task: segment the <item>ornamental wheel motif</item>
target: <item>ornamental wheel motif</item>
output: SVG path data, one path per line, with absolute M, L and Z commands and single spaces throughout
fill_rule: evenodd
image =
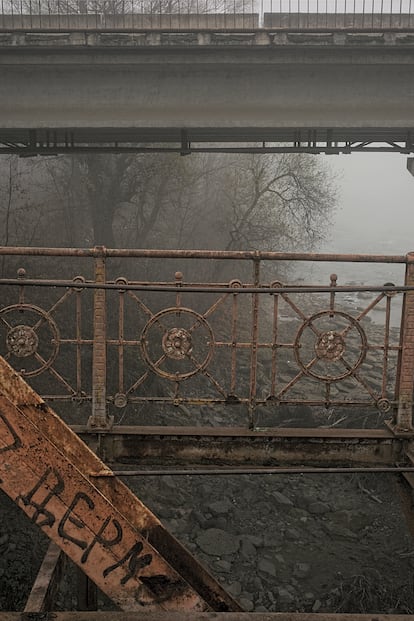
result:
M 214 337 L 211 327 L 203 316 L 189 308 L 173 307 L 162 310 L 151 318 L 144 327 L 141 336 L 141 347 L 143 358 L 152 371 L 161 377 L 171 380 L 179 381 L 187 379 L 205 370 L 211 360 L 214 350 Z
M 0 310 L 0 321 L 1 339 L 5 348 L 5 357 L 24 377 L 31 377 L 39 375 L 52 365 L 58 353 L 60 337 L 58 327 L 46 311 L 34 305 L 21 303 L 9 306 Z
M 358 321 L 350 315 L 341 311 L 328 310 L 316 313 L 308 318 L 299 329 L 294 344 L 294 351 L 297 363 L 306 375 L 322 381 L 331 382 L 339 381 L 354 374 L 365 358 L 368 346 L 365 332 Z

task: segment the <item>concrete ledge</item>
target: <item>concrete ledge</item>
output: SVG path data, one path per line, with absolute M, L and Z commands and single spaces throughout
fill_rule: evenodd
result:
M 373 48 L 377 47 L 392 48 L 407 48 L 414 47 L 414 33 L 378 32 L 373 33 L 339 32 L 293 32 L 285 31 L 275 32 L 258 29 L 246 32 L 224 32 L 219 30 L 165 31 L 148 30 L 139 32 L 116 30 L 105 30 L 98 32 L 94 30 L 64 31 L 57 32 L 49 31 L 29 31 L 1 32 L 0 24 L 0 47 L 33 48 L 98 47 L 118 47 L 123 48 L 132 47 L 173 47 L 189 48 L 193 47 L 228 48 L 269 48 L 273 47 L 308 48 Z
M 384 33 L 347 33 L 346 38 L 346 43 L 352 44 L 375 45 L 379 45 L 377 44 L 383 45 L 385 41 Z
M 333 33 L 286 33 L 287 43 L 293 44 L 308 45 L 308 44 L 315 45 L 334 45 L 334 37 Z M 273 43 L 277 44 L 276 39 Z

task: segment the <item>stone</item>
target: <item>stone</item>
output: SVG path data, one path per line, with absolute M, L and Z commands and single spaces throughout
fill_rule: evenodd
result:
M 210 498 L 213 494 L 214 490 L 213 486 L 209 483 L 204 483 L 199 486 L 199 497 L 204 498 Z
M 301 536 L 301 534 L 297 529 L 293 528 L 287 528 L 285 532 L 285 535 L 286 539 L 293 541 L 297 541 Z
M 215 564 L 218 570 L 223 572 L 228 573 L 231 571 L 232 564 L 229 561 L 221 559 L 222 560 L 217 561 Z
M 346 539 L 350 539 L 354 540 L 358 539 L 357 535 L 348 529 L 339 525 L 331 523 L 327 523 L 322 526 L 331 536 Z
M 179 533 L 183 526 L 179 521 L 173 518 L 171 519 L 165 520 L 165 523 L 168 529 L 172 532 L 176 534 Z M 185 526 L 184 528 L 184 532 L 186 530 Z
M 317 501 L 310 503 L 308 509 L 309 513 L 316 515 L 322 515 L 331 511 L 330 506 L 325 503 L 318 501 Z
M 263 535 L 263 547 L 277 547 L 280 545 L 281 539 L 281 534 L 279 533 L 265 532 Z
M 229 555 L 238 552 L 240 545 L 239 537 L 234 536 L 224 530 L 215 528 L 209 528 L 198 535 L 196 540 L 198 545 L 202 551 L 211 556 L 216 556 Z
M 312 608 L 312 612 L 315 613 L 319 611 L 322 605 L 321 601 L 318 598 L 313 604 Z
M 277 590 L 278 600 L 279 598 L 280 603 L 285 604 L 289 604 L 293 603 L 295 599 L 293 595 L 289 591 L 287 588 L 278 586 L 276 590 Z
M 277 573 L 277 570 L 275 565 L 272 561 L 265 558 L 263 558 L 259 560 L 257 567 L 260 572 L 267 574 L 271 576 L 276 577 Z
M 263 590 L 263 586 L 262 582 L 258 576 L 255 576 L 253 580 L 253 585 L 255 594 L 256 593 L 261 593 Z
M 233 596 L 236 597 L 240 595 L 242 590 L 241 583 L 237 581 L 236 581 L 232 583 L 227 587 L 227 591 Z
M 233 504 L 227 499 L 214 502 L 207 505 L 207 510 L 214 516 L 226 514 L 233 509 Z
M 308 513 L 305 509 L 293 507 L 289 515 L 290 519 L 294 519 L 293 518 L 306 521 L 309 517 Z
M 209 519 L 205 521 L 205 523 L 204 528 L 208 529 L 212 528 L 223 529 L 221 530 L 226 530 L 228 524 L 228 520 L 223 516 L 217 516 Z
M 351 515 L 350 511 L 344 510 L 339 510 L 341 511 L 336 511 L 328 514 L 327 517 L 334 523 L 347 528 L 349 527 L 351 519 Z
M 309 574 L 311 570 L 311 565 L 307 563 L 299 562 L 295 564 L 294 568 L 293 575 L 298 578 L 304 578 L 309 575 Z
M 257 493 L 255 489 L 250 487 L 246 487 L 243 491 L 243 496 L 247 503 L 253 503 L 255 502 L 257 497 Z
M 241 541 L 241 555 L 245 558 L 255 558 L 257 554 L 255 546 L 248 540 L 243 538 Z
M 301 494 L 297 495 L 296 502 L 297 507 L 306 511 L 308 507 L 312 502 L 316 502 L 315 501 L 314 493 L 313 493 L 308 490 L 303 490 Z
M 177 493 L 178 489 L 177 481 L 177 477 L 174 477 L 170 475 L 163 475 L 160 479 L 163 485 L 166 487 L 175 494 Z
M 200 511 L 194 508 L 191 512 L 190 517 L 194 522 L 198 523 L 201 528 L 205 529 L 207 526 L 207 520 L 204 514 Z
M 349 529 L 353 531 L 359 531 L 363 529 L 372 525 L 372 517 L 362 512 L 351 512 L 349 519 Z
M 270 591 L 270 590 L 266 592 L 266 595 L 270 602 L 273 604 L 277 601 L 276 600 L 272 591 Z
M 156 513 L 161 519 L 169 519 L 174 518 L 175 514 L 173 508 L 166 504 L 162 506 L 159 506 L 159 508 L 157 508 Z
M 253 601 L 252 601 L 246 597 L 245 598 L 244 596 L 239 599 L 239 602 L 242 607 L 245 611 L 250 612 L 254 610 L 254 605 Z
M 253 535 L 247 534 L 249 535 L 244 535 L 243 538 L 248 541 L 257 548 L 257 547 L 261 547 L 263 544 L 263 537 L 259 535 Z
M 293 506 L 293 502 L 286 496 L 280 492 L 276 491 L 272 493 L 272 495 L 277 504 L 284 506 L 289 506 L 289 507 Z

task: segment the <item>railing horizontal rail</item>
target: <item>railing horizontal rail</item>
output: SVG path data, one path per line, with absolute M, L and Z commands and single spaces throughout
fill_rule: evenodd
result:
M 218 285 L 212 286 L 207 284 L 197 286 L 181 284 L 175 286 L 168 284 L 134 283 L 103 283 L 68 281 L 25 279 L 0 279 L 0 285 L 42 287 L 88 289 L 105 290 L 128 291 L 168 292 L 179 293 L 226 293 L 239 294 L 266 293 L 270 294 L 289 293 L 332 293 L 333 286 L 302 286 L 256 287 L 245 285 L 233 288 L 229 285 L 225 286 Z M 396 293 L 414 291 L 414 286 L 395 285 L 385 286 L 358 286 L 334 286 L 335 293 L 370 292 Z
M 145 249 L 112 249 L 100 247 L 90 248 L 24 247 L 0 246 L 0 256 L 51 256 L 72 257 L 137 258 L 204 259 L 242 260 L 301 261 L 341 262 L 394 263 L 404 264 L 414 260 L 406 255 L 391 255 L 324 253 L 310 253 L 243 251 L 195 250 L 167 250 Z

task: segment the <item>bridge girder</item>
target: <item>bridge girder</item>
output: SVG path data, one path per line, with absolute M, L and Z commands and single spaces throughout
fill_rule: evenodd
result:
M 24 155 L 95 152 L 129 152 L 172 151 L 184 155 L 200 152 L 255 152 L 260 153 L 301 152 L 334 154 L 367 151 L 413 152 L 414 118 L 411 86 L 414 82 L 414 58 L 411 44 L 373 45 L 371 39 L 357 45 L 272 45 L 234 44 L 230 35 L 222 35 L 221 44 L 176 46 L 166 45 L 82 46 L 46 42 L 3 47 L 0 59 L 0 76 L 3 86 L 0 96 L 0 153 Z

